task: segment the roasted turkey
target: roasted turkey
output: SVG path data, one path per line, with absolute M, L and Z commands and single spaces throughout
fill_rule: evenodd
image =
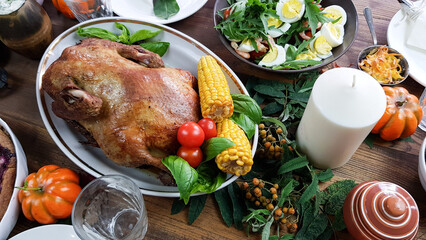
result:
M 84 40 L 79 44 L 66 48 L 60 57 L 46 71 L 42 80 L 42 87 L 54 101 L 52 105 L 53 112 L 60 118 L 77 121 L 80 126 L 91 136 L 105 153 L 107 157 L 122 166 L 137 167 L 144 165 L 152 166 L 167 171 L 166 167 L 161 163 L 161 159 L 167 155 L 174 154 L 179 146 L 177 139 L 177 130 L 183 123 L 191 121 L 198 121 L 200 117 L 199 97 L 196 91 L 197 87 L 196 78 L 189 72 L 179 69 L 165 67 L 161 58 L 156 54 L 136 45 L 127 45 L 102 39 L 90 38 Z

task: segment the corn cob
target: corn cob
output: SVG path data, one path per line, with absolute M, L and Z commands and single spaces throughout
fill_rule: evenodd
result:
M 200 100 L 202 115 L 205 118 L 212 118 L 215 122 L 219 122 L 226 118 L 232 116 L 234 107 L 228 84 L 226 79 L 220 67 L 214 58 L 210 56 L 202 56 L 199 62 L 197 70 L 198 72 L 198 81 Z
M 253 164 L 253 161 L 250 143 L 243 130 L 235 123 L 230 119 L 228 118 L 218 123 L 217 126 L 218 137 L 224 137 L 229 139 L 233 141 L 236 145 L 225 150 L 218 155 L 217 156 L 215 161 L 219 169 L 225 172 L 237 175 L 238 176 L 247 174 L 250 171 Z

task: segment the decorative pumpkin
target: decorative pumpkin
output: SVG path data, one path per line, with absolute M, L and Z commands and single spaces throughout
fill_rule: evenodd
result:
M 418 125 L 422 119 L 423 113 L 417 97 L 411 94 L 403 87 L 383 87 L 387 98 L 387 106 L 384 114 L 373 129 L 371 133 L 380 134 L 381 138 L 387 141 L 391 141 L 400 138 L 405 138 L 411 136 L 415 131 Z
M 56 9 L 66 16 L 66 17 L 71 19 L 75 19 L 75 17 L 71 10 L 69 8 L 64 1 L 65 0 L 52 0 L 52 2 Z
M 73 170 L 65 168 L 61 168 L 55 165 L 48 165 L 39 169 L 37 173 L 31 173 L 25 180 L 24 187 L 18 187 L 20 190 L 18 195 L 18 199 L 21 204 L 23 213 L 27 219 L 34 221 L 34 220 L 42 224 L 46 224 L 55 223 L 59 219 L 67 218 L 71 215 L 74 202 L 81 191 L 81 187 L 79 185 L 79 177 Z

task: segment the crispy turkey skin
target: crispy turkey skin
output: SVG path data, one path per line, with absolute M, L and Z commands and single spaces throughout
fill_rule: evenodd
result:
M 108 158 L 120 165 L 131 167 L 137 167 L 143 165 L 149 165 L 167 171 L 166 167 L 160 162 L 162 158 L 171 154 L 175 154 L 179 145 L 177 139 L 177 130 L 183 123 L 200 119 L 199 97 L 196 91 L 197 80 L 192 74 L 184 70 L 164 67 L 162 59 L 156 54 L 135 45 L 127 45 L 103 39 L 87 38 L 77 45 L 66 48 L 60 57 L 46 71 L 42 80 L 42 87 L 54 101 L 52 105 L 52 110 L 58 117 L 69 120 L 75 120 L 91 134 Z

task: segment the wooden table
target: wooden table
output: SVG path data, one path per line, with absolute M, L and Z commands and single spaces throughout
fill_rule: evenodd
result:
M 0 55 L 0 66 L 5 68 L 9 74 L 9 89 L 0 89 L 0 117 L 8 123 L 20 141 L 25 151 L 28 161 L 29 172 L 34 172 L 42 166 L 48 164 L 55 164 L 73 169 L 79 172 L 83 171 L 67 158 L 56 145 L 47 132 L 41 119 L 36 102 L 35 92 L 36 74 L 39 61 L 31 60 L 12 52 L 2 51 Z M 419 150 L 426 133 L 418 129 L 412 137 L 414 142 L 401 141 L 393 142 L 376 142 L 372 150 L 363 143 L 349 162 L 342 167 L 334 170 L 335 175 L 359 181 L 374 180 L 390 181 L 404 187 L 415 199 L 420 209 L 420 222 L 419 239 L 426 239 L 426 193 L 421 186 L 417 171 Z M 233 227 L 229 228 L 224 224 L 214 200 L 209 197 L 205 208 L 201 215 L 192 225 L 188 225 L 187 210 L 175 215 L 171 215 L 170 211 L 173 199 L 145 196 L 146 206 L 148 211 L 149 225 L 146 239 L 246 239 L 246 234 Z M 168 25 L 189 35 L 205 45 L 226 62 L 243 81 L 249 75 L 270 79 L 284 79 L 284 76 L 254 69 L 238 60 L 222 45 L 213 27 L 213 12 L 214 0 L 209 0 L 207 4 L 199 11 L 187 19 Z M 387 27 L 391 18 L 400 8 L 397 1 L 363 0 L 355 0 L 355 4 L 359 15 L 359 28 L 357 37 L 351 49 L 336 62 L 341 66 L 355 66 L 357 56 L 361 49 L 372 44 L 371 38 L 362 12 L 365 6 L 371 6 L 379 44 L 387 44 L 386 35 Z M 79 22 L 66 18 L 55 9 L 50 1 L 46 0 L 43 6 L 47 11 L 52 21 L 55 36 Z M 9 237 L 39 225 L 29 221 L 21 214 L 15 227 Z M 400 84 L 418 97 L 425 88 L 411 78 Z

